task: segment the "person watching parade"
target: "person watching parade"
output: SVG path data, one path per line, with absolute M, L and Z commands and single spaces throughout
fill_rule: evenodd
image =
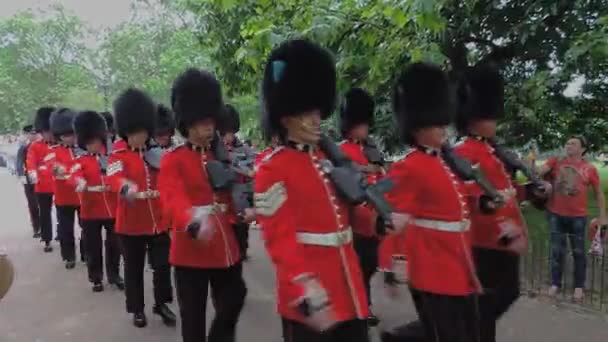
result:
M 51 213 L 53 204 L 53 184 L 51 171 L 48 167 L 46 158 L 50 151 L 50 147 L 53 143 L 53 135 L 50 129 L 50 117 L 55 108 L 51 107 L 41 107 L 36 111 L 34 123 L 34 128 L 37 133 L 41 135 L 41 138 L 31 143 L 28 149 L 26 159 L 26 167 L 28 171 L 28 178 L 31 183 L 35 184 L 35 191 L 39 209 L 41 239 L 44 244 L 44 252 L 52 252 L 51 240 L 53 239 L 53 230 L 52 217 Z
M 574 290 L 573 299 L 577 302 L 583 301 L 586 273 L 585 239 L 588 217 L 588 189 L 593 190 L 599 211 L 598 220 L 599 226 L 606 226 L 608 222 L 606 214 L 606 203 L 597 168 L 583 157 L 589 147 L 586 139 L 580 134 L 567 139 L 565 146 L 566 156 L 549 158 L 539 171 L 541 177 L 547 177 L 552 181 L 553 190 L 548 203 L 548 218 L 551 237 L 551 286 L 549 290 L 549 296 L 555 296 L 562 288 L 562 275 L 567 242 L 569 238 L 574 260 Z
M 40 226 L 39 209 L 35 193 L 35 184 L 32 183 L 28 176 L 28 172 L 26 162 L 27 151 L 31 144 L 37 139 L 37 135 L 32 124 L 28 125 L 24 126 L 22 130 L 23 138 L 19 145 L 15 162 L 15 172 L 23 185 L 28 208 L 28 211 L 33 232 L 33 238 L 40 238 Z
M 126 306 L 127 312 L 133 314 L 133 324 L 137 327 L 146 327 L 147 320 L 144 310 L 144 268 L 146 252 L 149 256 L 153 271 L 154 296 L 155 302 L 153 313 L 160 315 L 166 325 L 173 326 L 177 323 L 174 314 L 166 304 L 173 301 L 171 278 L 171 269 L 168 259 L 171 242 L 168 232 L 168 222 L 161 216 L 160 195 L 157 186 L 158 165 L 153 165 L 147 157 L 151 147 L 151 142 L 155 129 L 157 111 L 156 104 L 142 91 L 132 88 L 123 92 L 114 102 L 114 110 L 117 133 L 124 143 L 121 147 L 113 150 L 110 156 L 107 174 L 111 190 L 119 194 L 117 206 L 115 228 L 121 244 L 125 264 Z
M 261 120 L 267 135 L 278 132 L 283 146 L 277 148 L 262 161 L 255 176 L 255 193 L 254 197 L 257 221 L 261 225 L 266 248 L 276 269 L 278 311 L 282 320 L 283 340 L 287 342 L 314 341 L 341 342 L 365 342 L 369 341 L 367 321 L 369 312 L 363 277 L 353 245 L 349 216 L 349 206 L 338 194 L 335 185 L 331 182 L 326 168 L 327 158 L 318 146 L 321 136 L 321 120 L 329 118 L 335 106 L 336 88 L 336 72 L 334 59 L 327 50 L 307 40 L 296 39 L 284 42 L 272 51 L 266 63 L 262 84 L 263 115 Z
M 73 269 L 75 266 L 76 255 L 75 246 L 75 235 L 74 228 L 80 205 L 80 200 L 73 187 L 68 182 L 69 171 L 73 165 L 75 154 L 75 137 L 72 123 L 76 113 L 68 108 L 58 108 L 50 115 L 50 128 L 57 144 L 51 146 L 49 153 L 46 158 L 47 167 L 51 170 L 53 182 L 54 199 L 56 210 L 58 225 L 58 233 L 61 251 L 61 255 L 67 269 Z M 85 254 L 81 238 L 81 257 Z
M 162 104 L 158 104 L 157 109 L 158 120 L 155 128 L 154 139 L 155 143 L 164 150 L 170 149 L 174 146 L 173 137 L 175 134 L 175 122 L 174 115 L 171 110 Z
M 370 140 L 369 131 L 374 121 L 374 100 L 366 91 L 360 88 L 351 88 L 345 95 L 340 111 L 340 132 L 344 140 L 340 144 L 340 148 L 360 169 L 367 177 L 368 184 L 375 184 L 384 172 L 381 159 L 370 161 L 369 149 L 374 149 L 374 155 L 380 157 L 381 155 L 376 147 Z M 354 246 L 359 258 L 370 309 L 371 312 L 371 279 L 378 267 L 378 254 L 379 238 L 377 232 L 377 215 L 374 209 L 368 204 L 364 204 L 353 209 L 351 214 L 354 237 Z M 370 314 L 369 320 L 370 326 L 376 326 L 379 322 L 377 316 Z
M 93 111 L 84 111 L 77 114 L 73 123 L 78 145 L 84 152 L 77 156 L 69 172 L 69 182 L 81 196 L 81 202 L 80 215 L 84 233 L 87 258 L 88 279 L 93 285 L 92 292 L 100 292 L 104 290 L 103 281 L 103 258 L 104 260 L 102 229 L 106 230 L 105 251 L 105 266 L 108 282 L 120 290 L 124 290 L 124 281 L 119 275 L 120 250 L 117 237 L 115 233 L 115 216 L 117 204 L 117 194 L 111 192 L 106 177 L 108 157 L 106 150 L 107 132 L 106 121 L 102 115 Z
M 230 221 L 235 211 L 230 195 L 229 180 L 222 179 L 230 169 L 229 161 L 221 160 L 220 151 L 225 154 L 225 146 L 216 132 L 216 125 L 223 109 L 223 103 L 220 85 L 215 76 L 205 70 L 188 69 L 175 80 L 172 88 L 171 101 L 179 132 L 186 139 L 186 143 L 174 147 L 163 156 L 160 169 L 159 188 L 163 205 L 170 214 L 170 219 L 173 225 L 173 242 L 171 246 L 170 260 L 175 269 L 176 292 L 180 309 L 182 342 L 208 341 L 212 342 L 235 341 L 236 327 L 244 302 L 247 291 L 242 273 L 242 256 Z M 210 286 L 216 314 L 207 333 L 206 328 L 207 300 Z

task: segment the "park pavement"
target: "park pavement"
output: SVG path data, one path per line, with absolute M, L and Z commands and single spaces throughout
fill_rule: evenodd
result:
M 164 327 L 160 319 L 151 314 L 152 298 L 150 271 L 146 272 L 146 310 L 149 320 L 148 328 L 139 329 L 132 326 L 130 317 L 124 310 L 124 293 L 107 286 L 103 293 L 92 293 L 87 280 L 85 264 L 79 263 L 74 270 L 66 270 L 60 260 L 59 249 L 56 243 L 54 253 L 44 254 L 41 245 L 31 237 L 22 188 L 15 178 L 0 169 L 0 247 L 6 248 L 16 267 L 16 280 L 7 296 L 0 303 L 0 342 L 174 342 L 181 341 L 178 328 Z M 500 323 L 498 342 L 552 342 L 569 341 L 608 342 L 608 321 L 605 317 L 591 313 L 582 313 L 556 307 L 546 302 L 522 297 Z M 263 248 L 259 232 L 254 230 L 251 235 L 251 260 L 245 264 L 244 271 L 249 293 L 238 327 L 238 341 L 249 342 L 281 342 L 280 321 L 275 312 L 274 285 L 274 273 Z M 414 319 L 415 315 L 406 290 L 398 300 L 389 300 L 384 295 L 380 279 L 375 277 L 373 292 L 376 313 L 383 319 L 383 325 L 388 327 Z M 379 329 L 371 329 L 372 341 L 377 342 Z M 176 302 L 171 306 L 178 312 Z

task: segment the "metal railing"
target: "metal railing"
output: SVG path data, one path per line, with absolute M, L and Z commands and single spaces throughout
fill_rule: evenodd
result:
M 552 285 L 551 267 L 555 267 L 556 260 L 550 256 L 561 246 L 552 245 L 550 239 L 534 239 L 530 241 L 528 253 L 522 257 L 521 266 L 521 281 L 522 293 L 531 296 L 540 296 L 552 299 L 559 303 L 566 303 L 599 312 L 608 313 L 608 243 L 603 242 L 604 253 L 600 256 L 589 254 L 590 241 L 586 241 L 585 248 L 582 252 L 586 262 L 584 297 L 582 301 L 574 301 L 573 296 L 575 285 L 575 266 L 573 249 L 570 243 L 572 236 L 566 235 L 566 250 L 562 250 L 564 256 L 562 265 L 561 282 L 561 289 L 553 296 L 549 296 L 549 289 Z

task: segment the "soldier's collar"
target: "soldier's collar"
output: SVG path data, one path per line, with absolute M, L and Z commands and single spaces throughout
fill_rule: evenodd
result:
M 309 152 L 314 151 L 315 147 L 313 145 L 307 144 L 297 143 L 293 141 L 289 140 L 288 142 L 287 140 L 287 146 L 291 148 L 295 149 L 301 152 Z
M 479 135 L 473 134 L 469 134 L 468 137 L 475 140 L 482 142 L 488 143 L 492 143 L 492 140 L 489 138 Z
M 136 148 L 129 145 L 128 144 L 128 148 L 130 151 L 137 152 L 146 152 L 148 150 L 148 146 L 145 146 L 140 148 Z
M 350 139 L 346 139 L 350 142 L 355 144 L 362 145 L 365 143 L 365 140 L 361 139 L 348 138 Z
M 197 152 L 205 152 L 210 150 L 210 146 L 206 146 L 196 145 L 188 141 L 187 143 L 186 141 L 186 146 L 190 149 Z
M 57 144 L 59 145 L 59 146 L 67 148 L 74 148 L 75 146 L 76 145 L 71 145 L 61 142 Z
M 419 145 L 415 145 L 415 148 L 424 153 L 428 155 L 435 156 L 439 156 L 440 152 L 440 149 L 427 146 Z

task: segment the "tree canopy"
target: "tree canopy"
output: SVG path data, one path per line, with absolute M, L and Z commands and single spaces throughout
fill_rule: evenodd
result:
M 205 67 L 216 73 L 223 86 L 227 101 L 234 103 L 241 113 L 245 133 L 255 139 L 260 136 L 257 124 L 259 83 L 265 58 L 273 47 L 285 39 L 303 36 L 317 41 L 335 54 L 339 75 L 339 89 L 342 93 L 352 86 L 363 86 L 374 95 L 378 103 L 376 132 L 388 147 L 398 146 L 392 122 L 389 99 L 395 76 L 407 63 L 424 60 L 441 64 L 455 77 L 467 67 L 480 63 L 493 63 L 500 67 L 507 81 L 506 100 L 507 116 L 500 126 L 502 136 L 507 144 L 520 146 L 534 139 L 544 148 L 555 147 L 568 134 L 585 133 L 597 149 L 607 143 L 603 137 L 608 127 L 608 0 L 341 0 L 241 0 L 140 0 L 141 4 L 154 7 L 154 15 L 128 22 L 98 35 L 99 45 L 91 48 L 81 43 L 84 35 L 90 34 L 84 24 L 58 6 L 44 19 L 37 18 L 30 12 L 23 12 L 0 23 L 0 105 L 3 128 L 16 128 L 38 105 L 64 103 L 95 108 L 108 106 L 114 96 L 125 87 L 133 85 L 142 87 L 160 101 L 166 102 L 171 84 L 176 75 L 188 66 Z

